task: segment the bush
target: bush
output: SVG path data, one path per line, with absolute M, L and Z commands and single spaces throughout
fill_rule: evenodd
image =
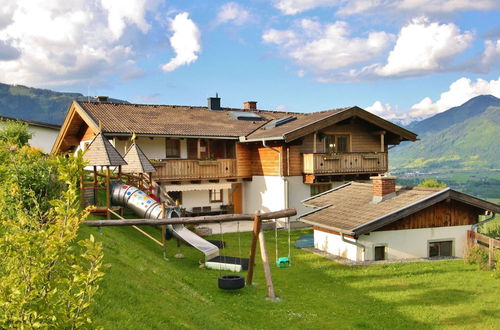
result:
M 488 258 L 489 260 L 488 252 L 482 249 L 479 246 L 475 245 L 468 248 L 464 257 L 464 260 L 467 264 L 478 265 L 480 269 L 486 269 L 488 266 Z
M 11 154 L 6 158 L 13 160 L 7 172 L 15 177 L 7 177 L 0 187 L 0 278 L 0 328 L 43 328 L 72 329 L 86 327 L 91 327 L 89 308 L 98 289 L 98 283 L 103 278 L 102 265 L 103 253 L 101 244 L 96 242 L 92 236 L 88 239 L 76 242 L 79 225 L 88 217 L 88 212 L 80 210 L 77 182 L 84 165 L 81 157 L 51 158 L 40 153 L 33 153 L 29 146 L 14 150 L 3 151 Z M 57 172 L 58 184 L 53 181 Z M 58 198 L 49 200 L 53 195 Z
M 3 126 L 0 132 L 0 144 L 4 144 L 13 145 L 20 147 L 28 145 L 28 140 L 32 138 L 32 134 L 29 130 L 28 124 L 22 122 L 9 120 L 7 121 L 2 121 Z
M 447 186 L 446 184 L 438 182 L 436 179 L 424 179 L 418 186 L 418 187 L 437 188 L 446 188 Z

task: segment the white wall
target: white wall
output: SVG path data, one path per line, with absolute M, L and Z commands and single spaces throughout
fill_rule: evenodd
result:
M 174 188 L 172 185 L 168 185 L 162 184 L 163 188 L 167 191 L 182 191 L 182 207 L 187 209 L 188 211 L 192 210 L 192 207 L 196 207 L 211 206 L 213 210 L 220 208 L 220 205 L 227 205 L 229 202 L 229 191 L 227 184 L 223 184 L 211 183 L 210 185 L 211 189 L 222 189 L 223 191 L 222 202 L 217 202 L 211 203 L 209 196 L 209 189 L 199 190 L 195 190 L 183 191 L 183 185 L 176 185 Z M 188 184 L 185 186 L 193 186 L 192 184 Z
M 44 127 L 32 126 L 30 124 L 29 129 L 33 135 L 32 139 L 29 140 L 29 144 L 34 147 L 42 149 L 45 153 L 50 153 L 54 143 L 58 135 L 59 130 Z
M 463 257 L 466 244 L 466 231 L 470 229 L 470 225 L 465 226 L 457 226 L 428 228 L 405 230 L 379 231 L 373 232 L 368 235 L 363 235 L 359 238 L 359 242 L 366 246 L 367 260 L 374 260 L 374 246 L 379 245 L 387 245 L 386 254 L 387 252 L 387 259 L 428 258 L 428 242 L 436 240 L 442 241 L 453 240 L 453 256 L 459 257 Z
M 372 232 L 368 235 L 362 235 L 357 241 L 365 246 L 365 260 L 374 260 L 374 247 L 382 245 L 386 246 L 386 260 L 422 258 L 427 258 L 429 241 L 453 241 L 453 256 L 462 258 L 464 254 L 464 250 L 466 246 L 466 231 L 472 227 L 469 225 L 465 226 L 456 226 L 403 230 L 381 231 Z M 316 248 L 329 253 L 347 258 L 356 261 L 363 261 L 362 249 L 342 241 L 341 236 L 314 230 L 314 243 Z
M 149 159 L 164 159 L 166 156 L 166 149 L 165 138 L 161 137 L 158 137 L 151 139 L 148 137 L 138 137 L 136 141 L 137 144 L 142 150 Z
M 277 211 L 285 208 L 284 183 L 282 178 L 278 176 L 253 176 L 253 180 L 248 182 L 243 182 L 243 209 L 244 213 L 254 213 L 259 210 L 263 212 Z
M 290 220 L 295 220 L 299 216 L 307 212 L 313 210 L 305 206 L 300 202 L 305 199 L 310 197 L 310 185 L 304 184 L 302 176 L 293 176 L 285 178 L 289 181 L 288 207 L 297 209 L 297 216 L 291 217 L 290 216 Z
M 322 231 L 314 230 L 314 246 L 318 249 L 330 253 L 330 254 L 356 261 L 363 261 L 362 249 L 352 244 L 347 243 L 342 241 L 341 236 L 324 232 Z M 353 239 L 345 238 L 347 240 L 353 241 Z

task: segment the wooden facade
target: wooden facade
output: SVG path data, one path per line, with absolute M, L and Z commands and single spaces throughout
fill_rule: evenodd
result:
M 153 179 L 159 181 L 200 180 L 213 180 L 235 178 L 237 177 L 237 164 L 236 159 L 199 160 L 179 159 L 172 159 L 159 162 L 155 164 L 157 171 L 153 175 Z
M 478 222 L 478 215 L 483 212 L 481 209 L 453 200 L 443 201 L 408 216 L 376 230 L 377 231 L 400 230 L 455 226 L 462 226 L 474 224 Z

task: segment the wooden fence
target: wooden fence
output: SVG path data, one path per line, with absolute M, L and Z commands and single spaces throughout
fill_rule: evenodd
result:
M 468 230 L 467 233 L 467 241 L 469 246 L 475 246 L 488 252 L 489 259 L 487 264 L 491 267 L 493 267 L 495 263 L 494 256 L 494 249 L 500 249 L 500 241 L 490 237 Z

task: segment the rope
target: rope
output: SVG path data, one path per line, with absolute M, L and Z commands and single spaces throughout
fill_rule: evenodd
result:
M 240 223 L 238 220 L 237 224 L 238 240 L 238 253 L 240 264 L 243 268 L 242 259 L 241 247 L 240 230 Z
M 278 250 L 278 236 L 277 223 L 277 219 L 274 219 L 275 226 L 275 261 L 277 261 L 279 257 Z
M 224 239 L 222 227 L 222 223 L 223 222 L 219 221 L 219 225 L 221 240 L 221 253 L 225 248 Z M 219 267 L 219 273 L 220 277 L 222 274 L 222 270 L 220 265 Z M 222 260 L 222 256 L 220 255 L 219 256 Z
M 288 219 L 288 258 L 290 267 L 292 265 L 291 258 L 291 224 L 289 216 Z

